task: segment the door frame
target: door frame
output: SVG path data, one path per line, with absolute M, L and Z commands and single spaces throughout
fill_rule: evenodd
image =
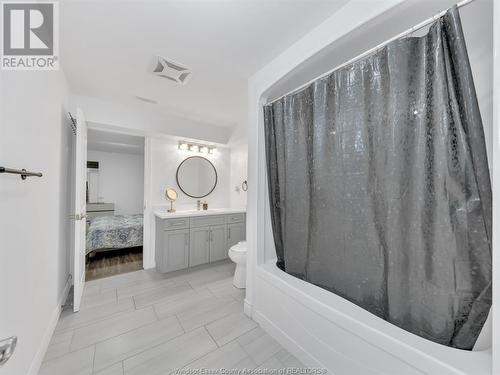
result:
M 150 137 L 147 133 L 142 131 L 114 125 L 113 126 L 99 123 L 94 123 L 88 122 L 88 130 L 98 130 L 113 133 L 137 136 L 144 138 L 144 169 L 143 180 L 144 184 L 143 199 L 143 269 L 155 268 L 154 250 L 153 246 L 154 242 L 151 239 L 152 232 L 154 236 L 154 228 L 153 211 L 150 203 L 152 194 L 151 189 L 151 169 L 152 165 L 151 160 L 151 144 Z

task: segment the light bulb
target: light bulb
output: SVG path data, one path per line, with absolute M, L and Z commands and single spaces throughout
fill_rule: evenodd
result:
M 179 145 L 179 149 L 182 150 L 187 150 L 188 148 L 188 144 L 186 143 L 180 143 Z

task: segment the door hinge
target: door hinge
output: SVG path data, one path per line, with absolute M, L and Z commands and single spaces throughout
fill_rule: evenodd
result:
M 70 215 L 69 218 L 73 220 L 82 220 L 86 218 L 88 216 L 85 214 L 77 214 L 73 215 Z

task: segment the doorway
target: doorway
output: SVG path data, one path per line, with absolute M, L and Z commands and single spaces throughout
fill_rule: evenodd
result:
M 144 137 L 140 136 L 97 129 L 89 129 L 87 139 L 86 212 L 85 279 L 88 281 L 143 269 L 144 221 L 143 209 L 144 205 Z

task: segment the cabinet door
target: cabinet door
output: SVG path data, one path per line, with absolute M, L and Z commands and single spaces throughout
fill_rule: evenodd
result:
M 228 248 L 230 248 L 239 242 L 244 240 L 245 238 L 245 223 L 237 223 L 235 224 L 229 224 L 228 227 L 227 237 L 228 239 Z
M 190 238 L 189 261 L 189 265 L 190 267 L 202 264 L 209 263 L 209 247 L 210 229 L 207 227 L 201 228 L 194 228 L 190 230 Z
M 221 225 L 219 226 L 210 226 L 210 262 L 212 262 L 224 259 L 228 257 L 228 250 L 226 238 L 226 225 Z
M 189 245 L 189 230 L 184 230 L 164 231 L 163 252 L 163 266 L 162 268 L 163 272 L 168 272 L 186 268 L 188 267 Z

